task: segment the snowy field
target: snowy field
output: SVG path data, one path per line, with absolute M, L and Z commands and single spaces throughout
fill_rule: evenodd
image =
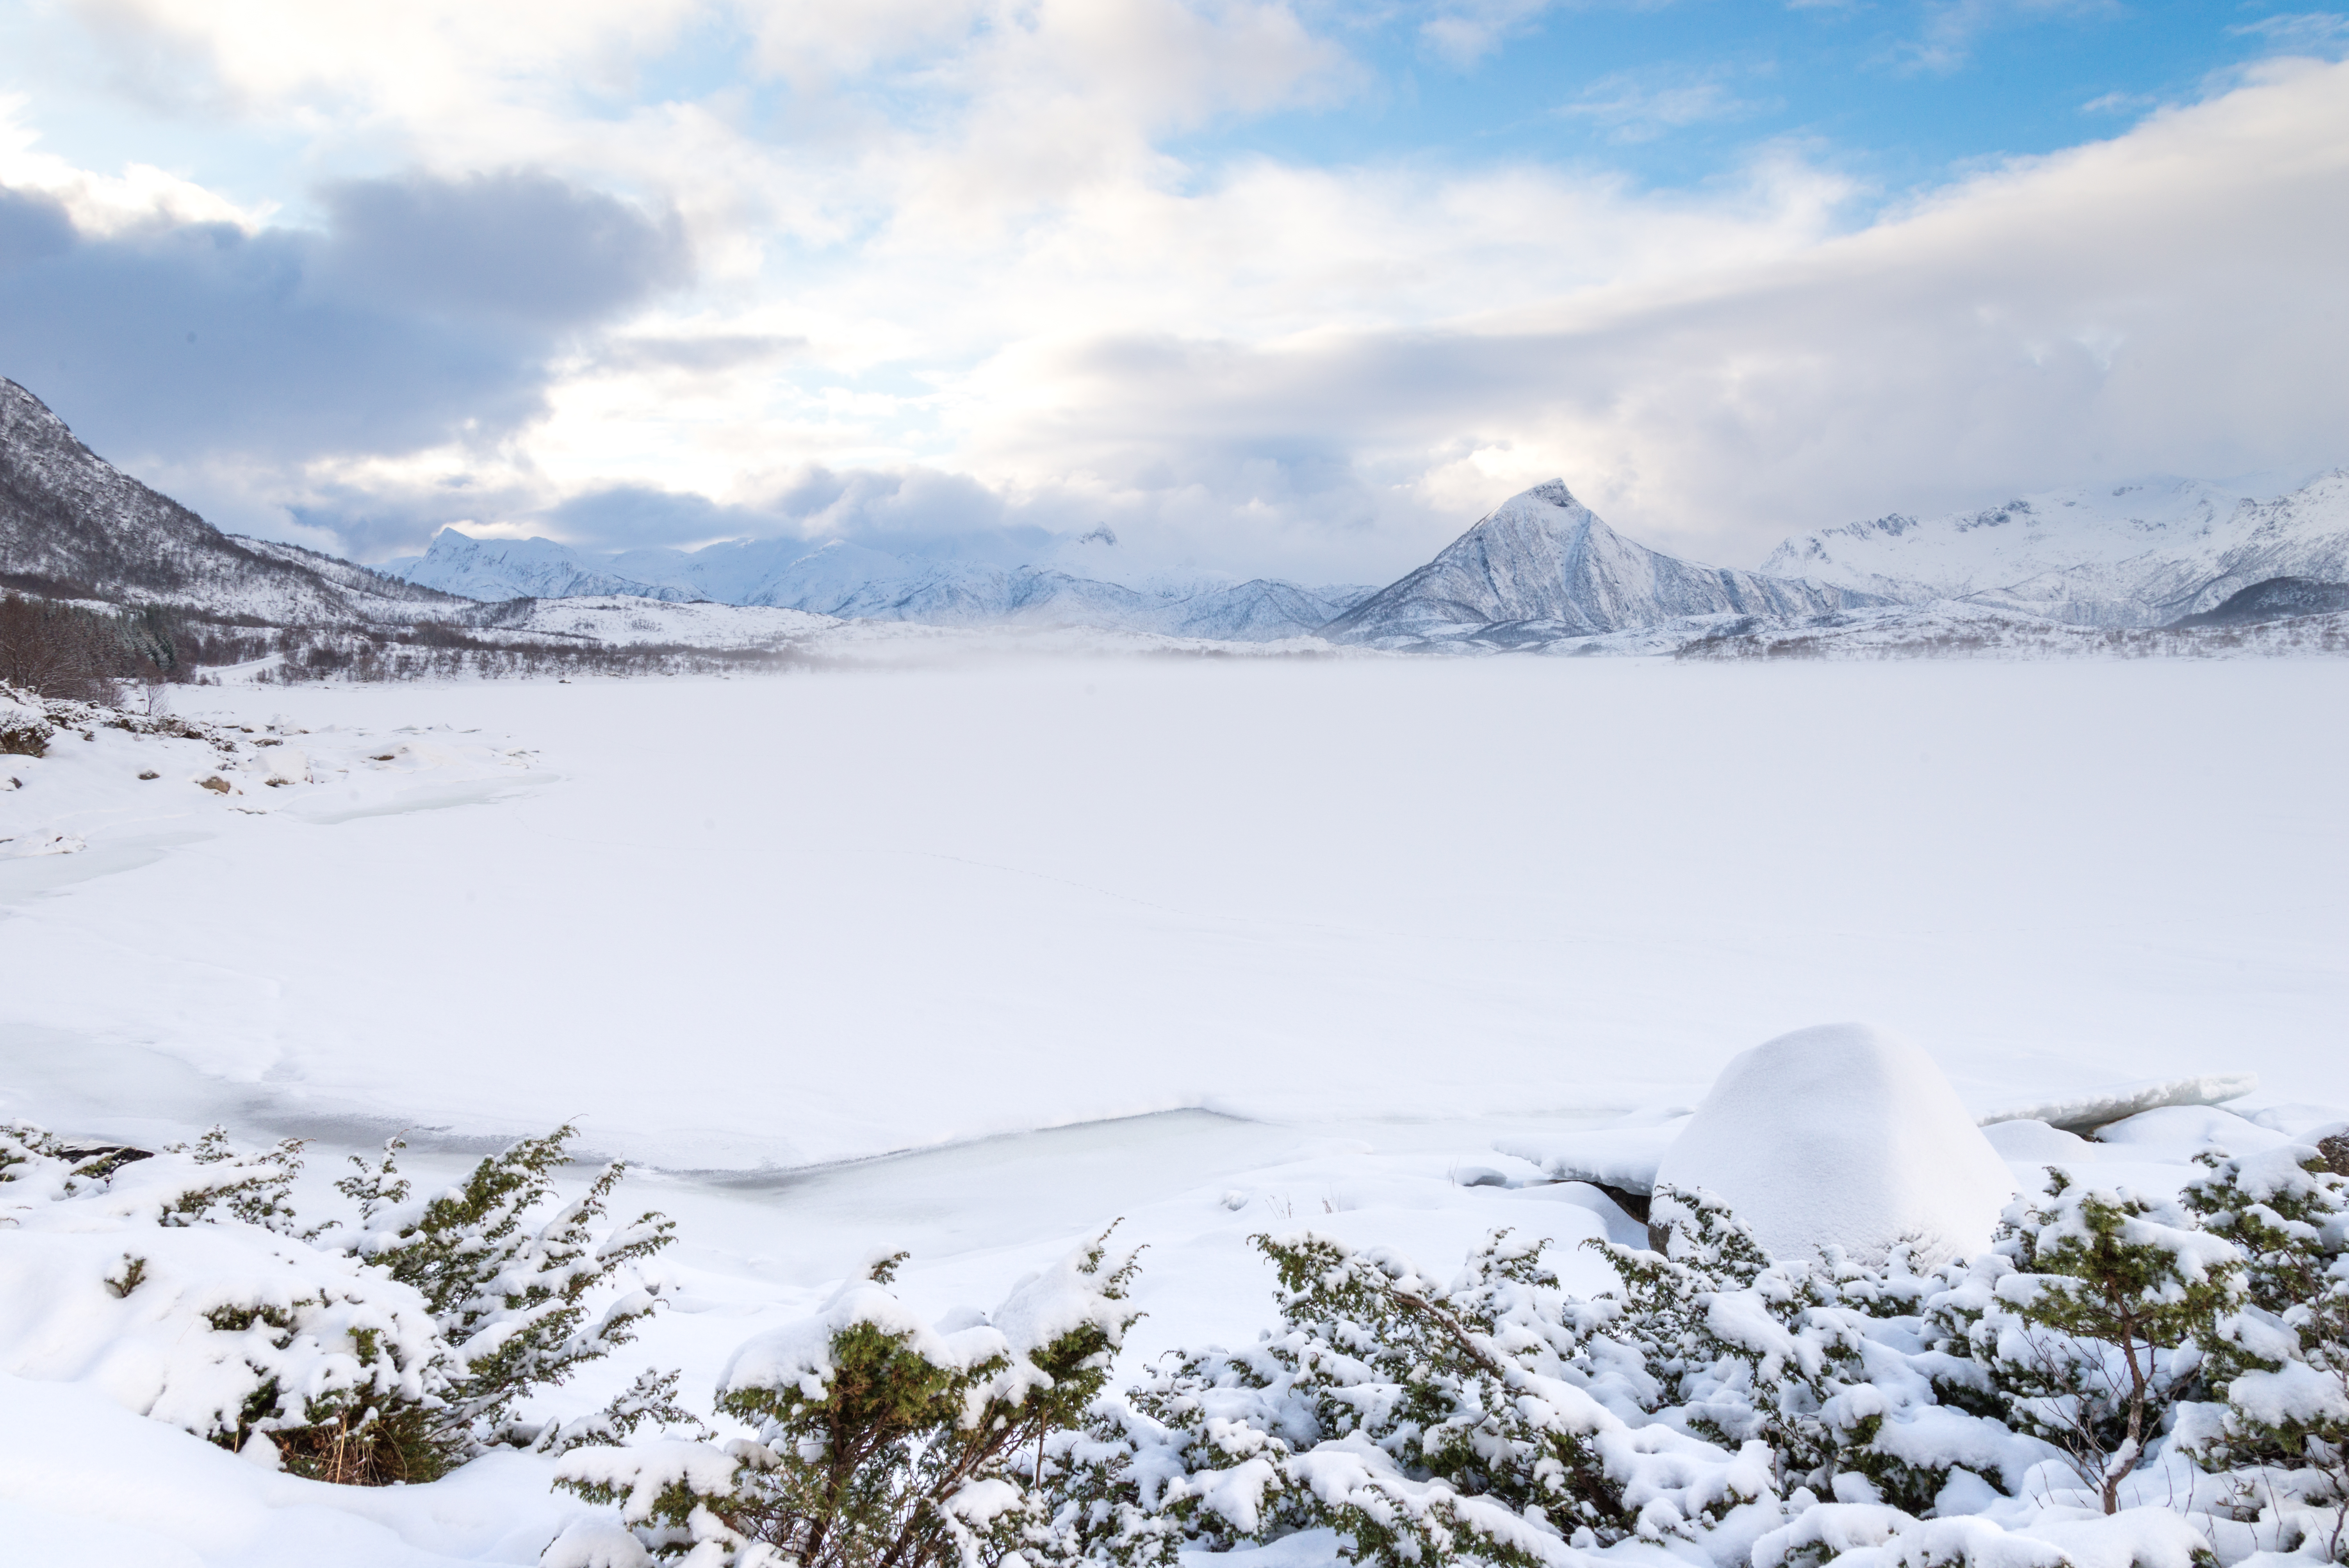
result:
M 2153 1077 L 2253 1071 L 2267 1126 L 2314 1124 L 2349 1105 L 2349 830 L 2340 812 L 2349 663 L 1682 665 L 1653 662 L 1160 662 L 1133 659 L 761 677 L 182 692 L 181 711 L 282 742 L 224 769 L 199 741 L 61 735 L 46 758 L 2 758 L 0 830 L 0 1118 L 152 1145 L 222 1120 L 242 1139 L 314 1138 L 314 1172 L 403 1128 L 431 1173 L 571 1117 L 592 1150 L 642 1162 L 627 1191 L 679 1219 L 676 1304 L 605 1377 L 562 1392 L 590 1408 L 647 1360 L 683 1367 L 692 1394 L 750 1333 L 800 1312 L 879 1243 L 912 1250 L 906 1294 L 927 1308 L 985 1302 L 1112 1217 L 1147 1243 L 1133 1359 L 1267 1322 L 1269 1277 L 1244 1237 L 1292 1221 L 1397 1246 L 1441 1271 L 1495 1223 L 1575 1240 L 1625 1222 L 1588 1187 L 1536 1185 L 1537 1166 L 1497 1150 L 1609 1125 L 1654 1126 L 1691 1108 L 1731 1054 L 1800 1025 L 1862 1018 L 1920 1042 L 1976 1111 Z M 18 1409 L 0 1494 L 62 1542 L 134 1477 L 209 1501 L 152 1509 L 158 1563 L 528 1562 L 574 1504 L 545 1497 L 539 1461 L 500 1456 L 407 1501 L 275 1477 L 119 1410 L 55 1371 L 0 1384 Z

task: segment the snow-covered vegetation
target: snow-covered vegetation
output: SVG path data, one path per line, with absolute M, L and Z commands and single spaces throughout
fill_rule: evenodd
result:
M 550 1480 L 594 1506 L 545 1545 L 544 1568 L 689 1561 L 705 1568 L 1146 1564 L 1299 1538 L 1358 1563 L 1557 1568 L 1684 1544 L 1719 1563 L 2189 1564 L 2282 1556 L 2349 1563 L 2349 1175 L 2348 1123 L 2329 1138 L 2235 1159 L 2212 1150 L 2176 1199 L 2047 1173 L 2044 1191 L 2009 1206 L 1992 1245 L 1930 1269 L 1904 1244 L 1870 1262 L 1837 1248 L 1774 1258 L 1713 1194 L 1660 1188 L 1646 1247 L 1598 1241 L 1615 1281 L 1589 1297 L 1566 1290 L 1541 1242 L 1495 1230 L 1447 1284 L 1394 1252 L 1302 1231 L 1253 1238 L 1273 1267 L 1277 1316 L 1252 1346 L 1178 1350 L 1137 1386 L 1112 1390 L 1141 1258 L 1099 1235 L 985 1312 L 928 1321 L 889 1288 L 905 1253 L 879 1254 L 806 1317 L 741 1343 L 719 1376 L 710 1425 L 676 1403 L 677 1375 L 645 1374 L 601 1411 L 572 1421 L 515 1422 L 515 1402 L 625 1343 L 657 1299 L 636 1268 L 670 1239 L 664 1220 L 608 1221 L 615 1166 L 559 1203 L 548 1178 L 572 1130 L 516 1144 L 447 1191 L 419 1201 L 388 1150 L 336 1184 L 356 1222 L 301 1225 L 290 1192 L 299 1148 L 241 1154 L 220 1133 L 166 1151 L 74 1148 L 29 1127 L 0 1134 L 0 1338 L 21 1377 L 96 1380 L 114 1400 L 214 1444 L 328 1483 L 428 1482 L 499 1443 L 559 1457 Z

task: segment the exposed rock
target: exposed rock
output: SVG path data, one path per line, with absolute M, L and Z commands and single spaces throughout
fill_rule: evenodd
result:
M 1898 1243 L 1913 1243 L 1925 1264 L 1971 1254 L 1986 1245 L 2016 1182 L 1930 1057 L 1914 1046 L 1864 1025 L 1816 1026 L 1781 1037 L 1733 1057 L 1659 1166 L 1657 1185 L 1707 1190 L 1728 1203 L 1774 1256 L 1804 1256 L 1834 1244 L 1864 1260 L 1880 1260 Z

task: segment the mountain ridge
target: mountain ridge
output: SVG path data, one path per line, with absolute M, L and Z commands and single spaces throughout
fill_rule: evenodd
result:
M 601 558 L 551 540 L 479 540 L 452 528 L 438 532 L 425 556 L 388 563 L 406 579 L 471 597 L 605 593 L 801 610 L 848 619 L 903 620 L 946 625 L 1095 626 L 1240 641 L 1270 641 L 1311 632 L 1372 589 L 1365 584 L 1311 587 L 1281 580 L 1161 575 L 1138 586 L 1038 564 L 1009 566 L 952 558 L 905 556 L 839 539 L 813 544 L 796 540 L 725 542 L 694 552 L 640 550 Z M 1114 550 L 1114 536 L 1102 528 L 1092 536 Z
M 1953 601 L 2087 626 L 2159 626 L 2213 609 L 2237 591 L 2276 576 L 2349 581 L 2349 469 L 2333 469 L 2265 501 L 2201 480 L 2161 475 L 2111 486 L 2078 486 L 2021 496 L 1996 506 L 1921 520 L 1900 514 L 1791 536 L 1764 560 L 1764 572 L 1794 572 L 1906 604 Z

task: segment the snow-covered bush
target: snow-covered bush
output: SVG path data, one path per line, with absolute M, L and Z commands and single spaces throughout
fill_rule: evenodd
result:
M 240 1157 L 219 1140 L 126 1161 L 116 1151 L 81 1160 L 38 1130 L 13 1126 L 0 1134 L 0 1333 L 10 1369 L 26 1377 L 90 1380 L 126 1406 L 233 1449 L 264 1435 L 279 1461 L 301 1473 L 336 1480 L 425 1480 L 446 1467 L 436 1436 L 445 1390 L 442 1344 L 428 1306 L 418 1294 L 344 1253 L 317 1248 L 290 1230 L 283 1199 L 295 1162 L 289 1150 Z
M 1537 1244 L 1519 1243 L 1504 1233 L 1491 1236 L 1448 1287 L 1423 1276 L 1405 1260 L 1382 1249 L 1361 1251 L 1313 1233 L 1257 1239 L 1278 1274 L 1281 1326 L 1245 1353 L 1198 1352 L 1122 1399 L 1103 1401 L 1084 1438 L 1064 1441 L 1055 1455 L 1070 1477 L 1062 1521 L 1082 1553 L 1121 1563 L 1167 1563 L 1186 1536 L 1220 1546 L 1265 1540 L 1312 1526 L 1334 1527 L 1355 1559 L 1395 1565 L 1468 1558 L 1507 1565 L 1545 1563 L 1557 1543 L 1690 1537 L 1770 1495 L 1775 1484 L 1768 1448 L 1757 1441 L 1729 1447 L 1645 1418 L 1655 1381 L 1628 1346 L 1593 1363 L 1585 1351 L 1623 1312 L 1619 1302 L 1576 1302 L 1562 1295 Z
M 1711 1194 L 1660 1190 L 1652 1211 L 1661 1253 L 1602 1243 L 1622 1286 L 1590 1301 L 1564 1294 L 1533 1246 L 1495 1233 L 1442 1289 L 1394 1254 L 1309 1235 L 1258 1239 L 1278 1274 L 1281 1323 L 1247 1351 L 1188 1353 L 1136 1389 L 1097 1404 L 1088 1430 L 1050 1445 L 1058 1555 L 1126 1564 L 1171 1564 L 1178 1548 L 1257 1543 L 1316 1525 L 1335 1531 L 1342 1558 L 1398 1568 L 1459 1562 L 1557 1568 L 1590 1548 L 1641 1542 L 1759 1568 L 2059 1568 L 2086 1563 L 2175 1568 L 2292 1548 L 2339 1560 L 2344 1253 L 2340 1183 L 2302 1149 L 2283 1160 L 2221 1163 L 2185 1208 L 2054 1181 L 2042 1200 L 2014 1205 L 1995 1251 L 1923 1271 L 1905 1248 L 1871 1268 L 1831 1250 L 1814 1260 L 1773 1259 Z M 2215 1385 L 2226 1405 L 2179 1403 Z
M 24 1377 L 91 1381 L 124 1405 L 219 1444 L 317 1479 L 368 1484 L 429 1480 L 491 1442 L 624 1433 L 648 1412 L 668 1417 L 667 1380 L 646 1379 L 603 1415 L 554 1430 L 515 1427 L 508 1418 L 513 1400 L 617 1344 L 652 1303 L 642 1291 L 624 1291 L 592 1329 L 581 1330 L 589 1293 L 614 1294 L 622 1270 L 667 1242 L 667 1223 L 653 1215 L 607 1233 L 598 1223 L 618 1168 L 606 1171 L 579 1202 L 540 1215 L 568 1128 L 483 1161 L 461 1188 L 412 1206 L 388 1154 L 344 1187 L 360 1201 L 360 1225 L 301 1227 L 290 1202 L 300 1145 L 242 1153 L 218 1130 L 160 1152 L 74 1149 L 36 1128 L 0 1128 L 0 1364 Z
M 576 1447 L 564 1458 L 557 1483 L 594 1501 L 620 1504 L 621 1532 L 586 1523 L 549 1547 L 546 1564 L 683 1561 L 700 1568 L 940 1568 L 1052 1555 L 1060 1535 L 1037 1480 L 1045 1452 L 1080 1423 L 1104 1384 L 1113 1355 L 1137 1314 L 1125 1303 L 1134 1257 L 1110 1253 L 1106 1233 L 1050 1271 L 1021 1283 L 995 1312 L 930 1324 L 906 1307 L 888 1287 L 903 1254 L 883 1256 L 843 1286 L 816 1315 L 742 1345 L 720 1379 L 719 1411 L 752 1426 L 758 1436 L 727 1442 L 666 1440 L 629 1447 Z
M 2215 1399 L 2180 1412 L 2181 1444 L 2233 1481 L 2238 1513 L 2271 1529 L 2284 1544 L 2319 1552 L 2335 1563 L 2349 1562 L 2349 1184 L 2315 1149 L 2288 1146 L 2242 1159 L 2204 1156 L 2208 1173 L 2188 1187 L 2184 1201 L 2210 1233 L 2232 1243 L 2243 1258 L 2244 1300 L 2214 1326 L 2203 1375 Z
M 2120 1483 L 2139 1465 L 2173 1404 L 2191 1388 L 2213 1326 L 2242 1295 L 2241 1255 L 2224 1236 L 2202 1230 L 2180 1206 L 2128 1192 L 2078 1185 L 2061 1171 L 2051 1170 L 2043 1201 L 2015 1205 L 2002 1228 L 1999 1248 L 2016 1266 L 1995 1284 L 1992 1303 L 1973 1328 L 1975 1350 L 1992 1368 L 2009 1423 L 2064 1448 L 2085 1482 L 2097 1490 L 2105 1513 L 2117 1511 Z
M 669 1243 L 674 1222 L 650 1212 L 617 1228 L 606 1223 L 606 1205 L 626 1168 L 612 1162 L 573 1202 L 545 1214 L 554 1191 L 550 1173 L 562 1165 L 576 1129 L 568 1124 L 543 1137 L 525 1140 L 481 1162 L 460 1187 L 421 1201 L 396 1168 L 400 1141 L 393 1139 L 377 1161 L 351 1157 L 357 1173 L 337 1182 L 337 1190 L 358 1205 L 358 1225 L 338 1243 L 421 1294 L 447 1345 L 450 1428 L 479 1442 L 507 1441 L 554 1449 L 567 1440 L 560 1425 L 516 1426 L 511 1418 L 514 1404 L 539 1386 L 560 1384 L 578 1367 L 627 1342 L 657 1299 L 643 1287 L 622 1291 L 589 1326 L 588 1297 L 605 1292 L 623 1272 Z M 650 1398 L 643 1386 L 623 1398 Z

